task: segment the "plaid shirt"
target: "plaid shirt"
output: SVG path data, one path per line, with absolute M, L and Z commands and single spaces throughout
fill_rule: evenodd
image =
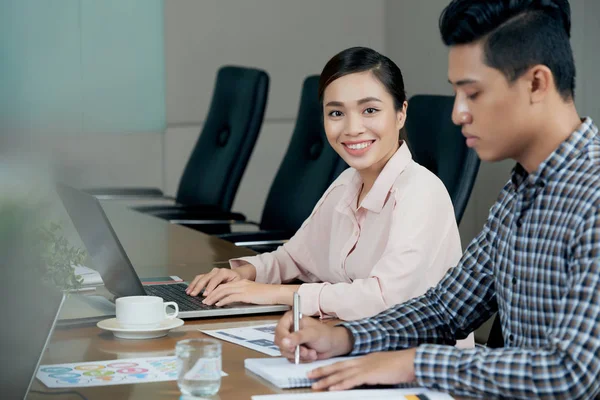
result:
M 529 176 L 518 163 L 491 210 L 483 230 L 469 245 L 457 267 L 451 269 L 439 284 L 422 296 L 388 310 L 372 318 L 342 324 L 354 337 L 353 354 L 418 347 L 414 364 L 418 383 L 423 386 L 445 391 L 456 395 L 516 398 L 592 398 L 600 394 L 600 138 L 591 119 L 586 118 L 578 129 L 564 142 Z M 498 310 L 506 346 L 500 349 L 478 348 L 465 350 L 441 344 L 453 344 L 456 338 L 463 338 L 493 315 Z

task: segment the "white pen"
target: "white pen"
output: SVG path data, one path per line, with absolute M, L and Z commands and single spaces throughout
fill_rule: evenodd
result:
M 302 317 L 300 306 L 300 295 L 296 292 L 294 292 L 293 302 L 293 306 L 294 332 L 297 332 L 300 328 L 300 321 Z M 294 359 L 295 364 L 299 364 L 300 360 L 300 345 L 296 345 Z

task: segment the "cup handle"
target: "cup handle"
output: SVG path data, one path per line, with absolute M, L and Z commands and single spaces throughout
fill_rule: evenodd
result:
M 179 308 L 177 303 L 175 302 L 165 302 L 164 305 L 165 318 L 168 319 L 173 319 L 177 316 L 179 312 Z M 170 314 L 167 311 L 167 307 L 170 306 L 171 306 L 175 308 L 175 310 L 174 312 Z

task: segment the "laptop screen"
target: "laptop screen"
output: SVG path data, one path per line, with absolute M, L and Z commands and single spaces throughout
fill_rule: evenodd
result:
M 87 250 L 91 258 L 95 269 L 101 274 L 105 288 L 117 297 L 139 295 L 146 295 L 145 291 L 126 254 L 100 204 L 96 198 L 86 193 L 65 185 L 57 185 L 57 191 L 72 222 Z

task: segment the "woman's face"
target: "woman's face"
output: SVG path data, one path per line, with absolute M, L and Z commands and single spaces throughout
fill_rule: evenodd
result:
M 371 171 L 379 173 L 399 147 L 399 132 L 405 121 L 407 103 L 405 101 L 401 110 L 395 110 L 393 98 L 380 81 L 369 71 L 345 75 L 330 83 L 326 88 L 323 95 L 324 127 L 329 143 L 348 165 L 360 171 Z

